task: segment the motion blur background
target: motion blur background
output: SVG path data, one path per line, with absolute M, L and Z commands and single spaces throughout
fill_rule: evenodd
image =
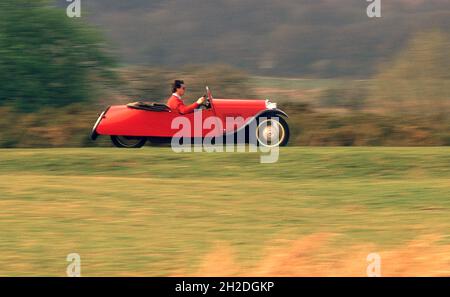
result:
M 81 18 L 69 18 L 65 11 L 70 2 L 37 0 L 0 0 L 0 199 L 0 276 L 65 276 L 68 253 L 79 253 L 83 276 L 159 276 L 188 275 L 215 276 L 367 276 L 367 254 L 375 252 L 382 256 L 382 276 L 450 276 L 450 146 L 450 124 L 450 0 L 382 0 L 382 18 L 367 17 L 367 0 L 81 0 Z M 163 101 L 171 94 L 171 81 L 184 78 L 188 86 L 186 102 L 202 96 L 207 83 L 217 98 L 270 98 L 289 114 L 291 146 L 281 148 L 278 163 L 261 165 L 258 153 L 174 153 L 170 147 L 148 147 L 133 151 L 112 148 L 107 136 L 92 142 L 88 137 L 95 120 L 106 106 L 140 100 Z M 364 146 L 360 147 L 319 147 L 315 146 Z
M 81 0 L 81 18 L 69 18 L 66 14 L 67 1 L 26 0 L 0 0 L 0 147 L 16 147 L 109 146 L 109 141 L 92 143 L 87 135 L 98 114 L 105 106 L 139 100 L 164 101 L 170 94 L 170 83 L 175 79 L 184 79 L 189 86 L 187 98 L 192 100 L 203 93 L 204 84 L 208 84 L 217 98 L 270 98 L 289 114 L 293 133 L 291 145 L 362 145 L 419 146 L 450 145 L 450 2 L 446 0 L 412 0 L 382 1 L 382 18 L 369 18 L 365 10 L 370 3 L 363 0 L 286 0 L 282 1 L 250 0 L 185 1 L 181 0 Z

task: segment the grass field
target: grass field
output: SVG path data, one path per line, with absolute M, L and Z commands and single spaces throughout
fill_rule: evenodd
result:
M 0 151 L 0 276 L 65 275 L 67 254 L 80 253 L 82 275 L 89 276 L 112 275 L 110 276 L 226 275 L 366 275 L 366 255 L 375 251 L 382 256 L 382 275 L 450 275 L 450 148 L 286 148 L 281 151 L 279 163 L 261 165 L 257 153 L 174 153 L 168 148 L 146 148 L 138 150 L 122 150 L 110 148 L 75 149 L 9 149 Z

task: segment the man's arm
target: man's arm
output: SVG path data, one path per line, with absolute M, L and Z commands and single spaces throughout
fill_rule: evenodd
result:
M 180 102 L 179 100 L 175 109 L 181 114 L 187 114 L 192 112 L 197 108 L 199 107 L 199 104 L 196 102 L 190 105 L 184 105 L 184 104 L 180 99 Z

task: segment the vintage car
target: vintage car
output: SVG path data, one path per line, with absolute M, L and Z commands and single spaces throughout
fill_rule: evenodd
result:
M 142 147 L 146 141 L 153 143 L 170 142 L 175 138 L 181 138 L 188 137 L 192 139 L 217 138 L 221 137 L 224 142 L 232 138 L 236 143 L 243 139 L 237 136 L 245 134 L 244 142 L 271 147 L 287 145 L 289 138 L 289 128 L 285 118 L 289 117 L 286 113 L 276 108 L 276 104 L 267 100 L 245 99 L 214 99 L 211 92 L 206 86 L 206 102 L 193 113 L 181 114 L 172 110 L 164 104 L 156 103 L 135 102 L 125 105 L 110 106 L 100 114 L 91 132 L 91 139 L 95 140 L 99 135 L 109 135 L 113 143 L 116 147 L 135 148 Z M 182 123 L 190 125 L 186 130 Z

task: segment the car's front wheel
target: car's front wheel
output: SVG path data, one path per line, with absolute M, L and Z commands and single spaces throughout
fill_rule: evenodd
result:
M 147 138 L 145 137 L 122 136 L 111 136 L 112 143 L 117 147 L 124 148 L 139 148 L 143 146 L 147 140 Z
M 259 118 L 257 124 L 256 133 L 257 145 L 260 145 L 268 147 L 286 146 L 289 140 L 290 133 L 288 123 L 281 117 L 270 117 L 266 118 Z

